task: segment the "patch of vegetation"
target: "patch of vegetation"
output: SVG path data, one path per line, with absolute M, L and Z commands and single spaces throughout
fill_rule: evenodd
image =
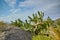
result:
M 31 32 L 32 36 L 32 40 L 60 40 L 60 18 L 55 20 L 52 20 L 48 15 L 48 18 L 47 19 L 43 19 L 44 17 L 44 13 L 41 11 L 40 13 L 38 10 L 37 14 L 32 14 L 32 17 L 28 16 L 29 19 L 24 21 L 23 21 L 20 19 L 14 20 L 16 21 L 11 21 L 11 25 L 19 27 L 24 30 Z M 0 21 L 0 28 L 2 27 L 2 28 L 6 26 L 7 25 L 9 25 L 3 21 Z M 2 31 L 0 30 L 0 34 Z
M 35 35 L 37 36 L 33 36 L 32 40 L 51 40 L 53 39 L 49 36 L 39 35 Z
M 57 22 L 57 21 L 56 22 L 53 20 L 48 16 L 48 18 L 45 20 L 43 19 L 44 18 L 44 13 L 42 11 L 40 12 L 38 11 L 38 13 L 37 14 L 32 14 L 32 17 L 28 16 L 29 19 L 24 21 L 24 22 L 21 19 L 18 19 L 19 20 L 11 21 L 11 24 L 20 27 L 22 29 L 27 31 L 30 31 L 32 33 L 32 36 L 33 36 L 32 40 L 52 40 L 53 38 L 54 40 L 60 40 L 60 36 L 58 36 L 59 35 L 59 32 L 58 31 L 60 31 L 59 29 L 60 29 L 60 21 Z M 52 29 L 54 29 L 52 30 Z M 58 30 L 58 31 L 57 30 Z M 57 36 L 57 37 L 56 36 Z M 57 38 L 58 37 L 58 38 Z
M 0 21 L 0 26 L 5 25 L 7 24 L 2 21 Z

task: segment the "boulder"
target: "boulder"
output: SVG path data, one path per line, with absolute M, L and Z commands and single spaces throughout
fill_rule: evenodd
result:
M 31 33 L 27 31 L 23 30 L 18 27 L 8 27 L 4 29 L 2 27 L 1 31 L 3 29 L 2 35 L 1 33 L 0 35 L 0 40 L 32 40 L 31 37 Z

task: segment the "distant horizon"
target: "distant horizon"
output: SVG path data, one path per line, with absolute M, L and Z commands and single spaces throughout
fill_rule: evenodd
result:
M 45 15 L 44 14 L 44 18 L 47 18 L 48 16 L 52 19 L 55 20 L 59 18 L 60 18 L 60 0 L 0 0 L 0 21 L 9 22 L 16 20 L 19 18 L 24 21 L 26 19 L 28 19 L 28 16 L 32 16 L 33 13 L 37 13 L 39 11 L 43 11 Z

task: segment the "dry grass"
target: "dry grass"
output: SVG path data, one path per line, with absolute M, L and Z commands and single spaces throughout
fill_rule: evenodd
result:
M 60 32 L 55 29 L 56 28 L 50 27 L 49 30 L 50 34 L 54 40 L 60 40 Z

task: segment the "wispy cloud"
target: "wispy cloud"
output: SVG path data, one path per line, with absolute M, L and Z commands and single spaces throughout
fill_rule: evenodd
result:
M 51 4 L 44 6 L 43 9 L 45 11 L 49 10 L 55 7 L 56 6 L 60 5 L 60 3 L 51 3 Z
M 21 9 L 19 8 L 15 9 L 11 9 L 10 12 L 12 14 L 14 14 L 18 12 L 19 11 L 21 11 Z
M 23 2 L 21 2 L 19 3 L 19 7 L 26 7 L 31 8 L 32 6 L 34 10 L 35 9 L 45 11 L 55 6 L 60 5 L 59 0 L 51 1 L 53 0 L 49 1 L 51 0 L 27 0 Z
M 8 5 L 9 6 L 13 8 L 14 8 L 15 4 L 16 4 L 16 0 L 5 0 L 5 1 Z
M 57 6 L 60 5 L 59 0 L 54 0 L 53 2 L 52 0 L 25 0 L 26 1 L 20 2 L 20 1 L 18 1 L 19 2 L 17 6 L 19 7 L 15 8 L 16 5 L 17 3 L 17 0 L 5 0 L 5 1 L 8 4 L 8 6 L 10 6 L 12 9 L 9 10 L 9 12 L 10 14 L 7 16 L 0 17 L 0 20 L 3 20 L 9 22 L 17 19 L 20 18 L 23 20 L 27 19 L 27 16 L 31 16 L 32 15 L 32 13 L 34 13 L 40 10 L 42 11 L 45 11 L 47 13 L 47 10 L 49 13 L 50 11 L 48 11 L 49 10 L 56 7 L 55 6 Z M 28 8 L 32 8 L 32 9 L 28 9 Z M 24 9 L 25 8 L 25 9 Z M 22 9 L 23 9 L 23 10 Z M 24 11 L 23 11 L 24 10 Z M 60 17 L 60 16 L 59 17 Z
M 40 4 L 42 0 L 27 0 L 23 2 L 20 2 L 19 5 L 21 7 L 27 7 L 36 6 Z
M 10 22 L 15 20 L 19 18 L 23 20 L 23 21 L 28 18 L 26 17 L 30 15 L 31 17 L 32 13 L 30 11 L 30 14 L 28 10 L 28 13 L 26 10 L 25 12 L 21 13 L 23 12 L 18 12 L 22 14 L 15 13 L 17 14 L 13 13 L 9 14 L 11 15 L 5 16 L 0 17 L 0 20 L 7 22 Z

